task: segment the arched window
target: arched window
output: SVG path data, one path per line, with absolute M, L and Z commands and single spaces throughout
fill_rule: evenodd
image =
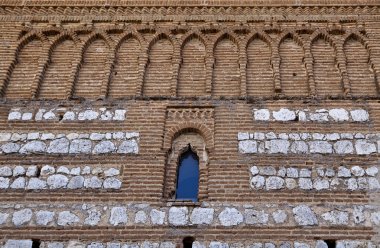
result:
M 198 201 L 199 176 L 199 159 L 197 155 L 191 150 L 189 145 L 188 150 L 181 155 L 179 162 L 178 170 L 177 175 L 176 200 L 190 200 L 194 202 Z

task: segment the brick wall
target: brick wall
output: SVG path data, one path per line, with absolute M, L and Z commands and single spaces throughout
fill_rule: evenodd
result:
M 304 1 L 297 3 L 290 1 L 159 1 L 68 1 L 64 3 L 46 0 L 37 2 L 10 0 L 0 3 L 0 84 L 2 101 L 0 111 L 0 244 L 7 248 L 15 245 L 50 247 L 179 247 L 185 237 L 195 237 L 194 247 L 327 247 L 326 241 L 335 241 L 338 247 L 379 247 L 380 236 L 379 181 L 380 107 L 378 102 L 380 63 L 380 4 L 376 1 Z M 174 201 L 172 194 L 175 185 L 177 158 L 189 143 L 200 159 L 200 176 L 199 203 Z

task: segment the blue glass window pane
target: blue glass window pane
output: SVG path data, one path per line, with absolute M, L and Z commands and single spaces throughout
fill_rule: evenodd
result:
M 189 150 L 182 155 L 180 161 L 178 172 L 177 182 L 176 197 L 177 200 L 190 200 L 196 202 L 198 199 L 199 177 L 199 163 L 197 155 L 193 151 Z

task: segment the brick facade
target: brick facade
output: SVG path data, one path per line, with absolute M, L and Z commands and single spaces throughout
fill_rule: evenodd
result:
M 4 0 L 0 4 L 0 246 L 5 247 L 163 247 L 167 248 L 182 247 L 184 238 L 193 237 L 193 247 L 223 248 L 228 247 L 303 247 L 380 247 L 380 164 L 380 107 L 378 99 L 380 91 L 380 2 L 375 0 L 334 0 L 268 1 L 248 0 L 138 1 L 134 0 L 38 1 Z M 175 201 L 177 162 L 189 144 L 200 160 L 199 202 Z

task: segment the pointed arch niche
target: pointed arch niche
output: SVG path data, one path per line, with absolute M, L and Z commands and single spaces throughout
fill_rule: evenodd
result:
M 208 189 L 207 185 L 208 181 L 208 156 L 207 145 L 203 137 L 197 129 L 185 129 L 178 132 L 174 137 L 170 148 L 167 154 L 167 160 L 165 168 L 164 193 L 164 199 L 171 201 L 190 201 L 199 202 L 207 199 L 208 193 Z M 181 178 L 181 173 L 183 173 L 183 166 L 185 166 L 189 169 L 194 169 L 193 173 L 195 177 L 199 177 L 198 186 L 194 182 L 188 183 L 177 180 Z M 177 190 L 183 190 L 183 187 L 191 187 L 190 191 L 194 191 L 194 187 L 198 187 L 198 193 L 193 197 L 184 197 L 180 192 L 176 192 Z M 184 159 L 189 158 L 193 164 L 184 165 Z M 198 168 L 191 168 L 191 166 L 198 166 Z

